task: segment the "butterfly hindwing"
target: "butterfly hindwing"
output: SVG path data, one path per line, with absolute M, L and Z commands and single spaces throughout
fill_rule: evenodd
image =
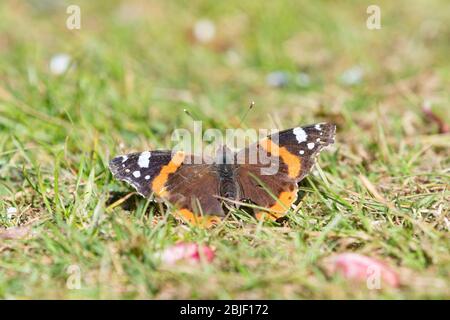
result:
M 170 176 L 165 186 L 163 195 L 165 199 L 179 209 L 177 214 L 189 221 L 193 220 L 195 216 L 224 216 L 224 212 L 222 208 L 219 191 L 219 177 L 216 172 L 213 165 L 203 164 L 183 164 L 175 173 Z
M 280 162 L 280 169 L 274 175 L 267 175 L 261 174 L 261 170 L 268 168 L 264 165 L 260 165 L 245 164 L 239 166 L 236 173 L 242 194 L 242 201 L 249 201 L 262 208 L 267 208 L 267 211 L 258 209 L 253 213 L 259 220 L 265 212 L 267 218 L 274 220 L 282 216 L 288 210 L 291 205 L 297 198 L 297 186 L 296 182 L 284 173 L 287 171 L 286 164 Z

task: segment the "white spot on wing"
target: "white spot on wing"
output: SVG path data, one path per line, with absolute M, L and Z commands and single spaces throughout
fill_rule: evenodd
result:
M 307 146 L 309 150 L 310 148 L 310 150 L 314 148 L 315 144 L 313 143 L 308 143 Z
M 123 163 L 129 158 L 125 155 L 123 156 L 122 157 L 122 163 Z
M 293 132 L 295 136 L 298 143 L 301 143 L 307 140 L 307 135 L 305 131 L 301 128 L 299 127 L 297 127 L 293 129 Z
M 125 172 L 129 173 L 130 171 L 130 169 L 126 169 Z
M 134 170 L 133 175 L 135 178 L 139 178 L 141 175 L 140 171 L 135 171 Z
M 302 156 L 304 154 L 304 150 L 300 150 L 299 152 Z
M 145 178 L 147 180 L 151 179 L 150 178 L 150 175 L 146 175 Z
M 149 166 L 150 159 L 151 153 L 148 151 L 146 151 L 141 153 L 138 159 L 138 165 L 142 168 L 148 168 Z

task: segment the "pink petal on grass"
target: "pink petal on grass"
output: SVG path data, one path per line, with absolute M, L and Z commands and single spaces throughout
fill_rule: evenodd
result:
M 373 258 L 353 253 L 344 253 L 333 257 L 330 262 L 331 263 L 330 268 L 331 273 L 339 273 L 346 279 L 351 280 L 355 280 L 360 282 L 364 282 L 368 280 L 368 278 L 377 274 L 379 275 L 382 282 L 392 287 L 398 287 L 400 283 L 399 277 L 397 273 L 384 263 Z
M 180 243 L 173 246 L 166 248 L 160 255 L 161 261 L 166 264 L 172 265 L 180 261 L 185 261 L 191 263 L 198 263 L 202 261 L 202 260 L 208 263 L 211 263 L 215 255 L 213 250 L 209 247 L 205 245 L 199 245 L 196 243 Z
M 27 226 L 23 226 L 19 227 L 13 227 L 6 229 L 0 229 L 0 239 L 8 240 L 23 239 L 30 235 L 32 230 L 31 231 L 31 227 Z

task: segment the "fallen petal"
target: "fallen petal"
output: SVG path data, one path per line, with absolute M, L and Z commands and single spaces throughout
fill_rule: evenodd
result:
M 0 231 L 0 239 L 8 240 L 17 239 L 22 239 L 28 236 L 31 232 L 31 227 L 27 226 L 23 227 L 12 227 L 7 229 L 1 230 Z
M 214 251 L 209 247 L 205 245 L 199 245 L 196 243 L 180 243 L 173 246 L 167 248 L 160 253 L 159 256 L 162 262 L 166 264 L 172 265 L 178 262 L 183 261 L 191 263 L 199 263 L 203 260 L 208 263 L 211 263 L 214 258 Z
M 384 263 L 375 259 L 355 253 L 342 253 L 330 259 L 328 267 L 330 272 L 333 274 L 339 274 L 348 280 L 354 280 L 360 282 L 366 282 L 368 288 L 372 284 L 375 288 L 379 289 L 383 283 L 393 287 L 398 287 L 400 283 L 398 274 Z

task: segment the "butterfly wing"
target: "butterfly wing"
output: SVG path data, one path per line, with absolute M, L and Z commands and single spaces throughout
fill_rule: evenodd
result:
M 135 188 L 138 193 L 145 197 L 152 195 L 152 183 L 159 174 L 162 168 L 170 162 L 172 158 L 171 150 L 163 150 L 161 151 L 146 151 L 137 153 L 133 153 L 125 155 L 120 155 L 112 159 L 109 163 L 109 167 L 114 177 L 129 184 Z
M 331 124 L 322 123 L 313 125 L 286 130 L 270 136 L 243 150 L 236 155 L 237 164 L 236 177 L 241 189 L 241 200 L 249 200 L 259 206 L 267 209 L 255 213 L 258 218 L 265 216 L 266 210 L 269 218 L 275 219 L 281 216 L 296 199 L 297 191 L 297 183 L 307 175 L 314 163 L 315 157 L 325 147 L 334 142 L 335 126 Z M 219 197 L 219 177 L 214 167 L 197 160 L 193 156 L 178 152 L 174 154 L 170 151 L 146 151 L 141 153 L 134 153 L 117 157 L 111 160 L 110 169 L 115 177 L 129 183 L 142 195 L 147 197 L 154 193 L 160 198 L 176 206 L 178 215 L 191 222 L 209 225 L 218 221 L 224 214 Z M 260 153 L 269 154 L 269 161 L 263 161 L 258 156 L 256 163 L 246 161 L 251 154 Z M 275 172 L 272 163 L 277 163 Z
M 309 125 L 302 127 L 298 127 L 282 131 L 276 134 L 274 140 L 278 135 L 278 143 L 280 150 L 284 149 L 290 154 L 300 158 L 300 168 L 299 173 L 295 175 L 295 181 L 298 182 L 302 180 L 310 171 L 315 162 L 316 158 L 324 148 L 334 143 L 336 127 L 334 124 L 326 123 L 319 123 L 317 124 Z M 285 162 L 289 163 L 289 157 L 282 158 Z M 296 172 L 295 170 L 292 174 Z
M 175 214 L 193 223 L 209 224 L 218 221 L 217 216 L 224 215 L 218 195 L 218 177 L 212 166 L 207 164 L 192 155 L 186 155 L 182 152 L 160 151 L 146 151 L 141 153 L 134 153 L 116 157 L 110 161 L 110 168 L 114 176 L 118 179 L 126 182 L 133 186 L 139 194 L 149 198 L 152 194 L 176 207 Z
M 246 164 L 239 166 L 236 173 L 239 185 L 242 193 L 241 198 L 242 201 L 249 201 L 257 205 L 258 207 L 267 208 L 267 210 L 256 210 L 255 217 L 260 219 L 264 216 L 271 220 L 275 220 L 279 218 L 288 210 L 292 203 L 296 200 L 298 188 L 296 182 L 285 173 L 287 169 L 285 164 L 281 162 L 279 171 L 272 175 L 264 175 L 260 172 L 268 168 L 266 165 Z
M 310 171 L 315 161 L 316 157 L 324 147 L 334 143 L 335 125 L 327 123 L 322 123 L 285 130 L 263 139 L 238 153 L 237 158 L 239 165 L 237 172 L 237 178 L 241 188 L 243 200 L 249 200 L 259 206 L 267 209 L 266 217 L 273 220 L 282 216 L 297 198 L 297 183 L 303 179 Z M 255 153 L 257 161 L 252 163 L 248 161 Z M 260 211 L 255 214 L 257 218 L 261 218 L 265 211 Z M 262 154 L 267 154 L 269 158 L 263 159 Z
M 219 221 L 225 214 L 219 197 L 219 177 L 216 171 L 212 165 L 204 164 L 183 164 L 174 174 L 169 177 L 162 192 L 162 197 L 176 206 L 178 210 L 175 214 L 191 223 L 204 225 L 208 226 Z

